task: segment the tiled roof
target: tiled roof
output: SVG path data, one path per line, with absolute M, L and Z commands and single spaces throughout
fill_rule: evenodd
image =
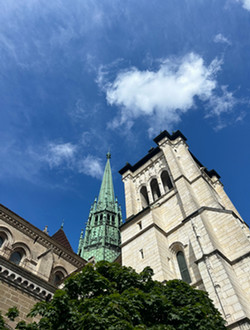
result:
M 62 228 L 60 228 L 53 236 L 52 234 L 52 239 L 53 239 L 70 251 L 73 252 L 73 250 Z

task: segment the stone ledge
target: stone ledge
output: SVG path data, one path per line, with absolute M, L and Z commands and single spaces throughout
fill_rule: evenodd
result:
M 165 236 L 167 237 L 195 217 L 196 217 L 201 214 L 205 211 L 216 212 L 230 214 L 236 218 L 240 220 L 240 221 L 248 226 L 244 221 L 235 214 L 232 210 L 228 210 L 213 208 L 205 206 L 204 206 L 189 215 L 184 219 L 176 226 L 167 232 L 166 232 L 160 227 L 154 223 L 150 224 L 150 225 L 143 229 L 125 242 L 121 244 L 121 248 L 123 247 L 153 227 L 159 231 Z M 150 207 L 147 207 L 147 208 L 143 210 L 139 213 L 136 215 L 130 217 L 128 221 L 129 222 L 124 223 L 120 228 L 124 229 L 128 223 L 130 224 L 134 219 L 134 223 L 140 219 L 138 219 L 147 209 L 148 213 L 150 211 Z
M 20 266 L 16 265 L 8 260 L 1 256 L 0 257 L 0 279 L 5 282 L 15 287 L 24 292 L 25 292 L 39 300 L 45 300 L 50 299 L 57 288 L 33 274 L 28 271 Z

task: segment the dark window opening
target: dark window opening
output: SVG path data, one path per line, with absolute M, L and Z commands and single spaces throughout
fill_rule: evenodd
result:
M 153 179 L 150 184 L 153 198 L 154 201 L 158 199 L 160 196 L 160 192 L 157 180 L 155 179 Z
M 98 216 L 95 216 L 95 225 L 98 225 Z
M 163 183 L 164 191 L 166 192 L 173 188 L 173 186 L 168 173 L 167 171 L 163 171 L 161 175 L 162 185 Z
M 52 283 L 56 286 L 58 286 L 60 284 L 64 277 L 62 273 L 62 272 L 59 271 L 55 273 L 53 277 Z
M 4 238 L 0 236 L 0 248 L 2 246 L 4 242 Z
M 179 251 L 176 256 L 177 256 L 177 258 L 178 264 L 182 279 L 184 281 L 187 283 L 191 283 L 191 279 L 190 276 L 186 262 L 184 254 L 182 251 Z
M 147 190 L 145 186 L 143 186 L 140 191 L 142 206 L 144 208 L 148 206 L 149 204 L 149 200 Z
M 10 261 L 16 264 L 17 265 L 19 265 L 22 259 L 23 255 L 21 252 L 16 251 L 12 253 L 10 257 Z

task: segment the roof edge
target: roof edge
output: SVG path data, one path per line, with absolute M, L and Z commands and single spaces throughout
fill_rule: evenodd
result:
M 180 137 L 185 141 L 188 139 L 179 131 L 181 130 L 178 130 L 172 133 L 172 136 L 169 132 L 165 130 L 162 132 L 152 140 L 157 144 L 165 137 L 172 141 L 179 137 Z

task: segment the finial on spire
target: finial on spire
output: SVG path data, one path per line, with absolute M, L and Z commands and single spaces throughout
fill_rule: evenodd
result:
M 62 220 L 61 229 L 63 229 L 64 225 L 64 219 Z
M 111 153 L 108 151 L 107 155 L 106 153 L 106 158 L 109 159 L 111 158 Z

